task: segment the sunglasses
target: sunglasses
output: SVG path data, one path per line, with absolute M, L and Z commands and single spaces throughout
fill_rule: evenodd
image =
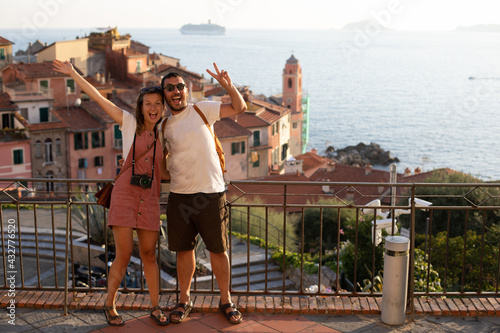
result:
M 179 91 L 182 91 L 186 86 L 187 85 L 183 83 L 179 83 L 175 85 L 173 84 L 169 84 L 169 83 L 165 85 L 164 89 L 165 89 L 170 92 L 174 91 L 176 87 Z
M 157 93 L 161 93 L 162 91 L 162 90 L 160 86 L 149 86 L 151 87 L 147 87 L 140 89 L 140 93 L 142 94 L 147 93 L 153 93 L 153 92 Z

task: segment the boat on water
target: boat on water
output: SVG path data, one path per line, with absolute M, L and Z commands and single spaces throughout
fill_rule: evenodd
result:
M 200 24 L 187 24 L 183 26 L 182 26 L 180 30 L 182 34 L 188 34 L 209 35 L 224 35 L 226 31 L 225 27 L 216 24 L 212 24 L 210 20 L 209 19 L 208 23 Z

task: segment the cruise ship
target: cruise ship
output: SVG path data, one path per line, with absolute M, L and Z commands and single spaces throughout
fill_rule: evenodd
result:
M 224 35 L 226 31 L 225 27 L 216 24 L 212 24 L 210 20 L 209 19 L 208 23 L 200 24 L 187 24 L 183 26 L 182 26 L 180 30 L 182 34 L 188 34 L 209 35 Z

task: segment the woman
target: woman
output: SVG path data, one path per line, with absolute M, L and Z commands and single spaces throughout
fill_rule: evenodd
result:
M 119 124 L 122 131 L 124 160 L 123 172 L 116 181 L 114 186 L 108 218 L 108 225 L 112 230 L 114 238 L 116 256 L 109 271 L 108 280 L 108 293 L 104 308 L 104 314 L 109 325 L 122 327 L 125 323 L 115 310 L 115 302 L 117 291 L 126 271 L 133 249 L 133 230 L 136 230 L 139 241 L 140 256 L 144 265 L 144 273 L 148 285 L 152 307 L 150 316 L 160 325 L 166 325 L 170 322 L 159 305 L 159 273 L 155 253 L 160 225 L 160 209 L 159 204 L 162 162 L 164 158 L 163 151 L 157 135 L 156 125 L 161 119 L 164 108 L 163 93 L 160 87 L 150 87 L 141 89 L 137 101 L 135 117 L 128 112 L 121 109 L 105 98 L 90 84 L 83 77 L 78 74 L 70 63 L 56 60 L 52 64 L 56 71 L 70 75 L 86 94 L 97 103 L 113 120 Z M 149 149 L 143 157 L 138 157 Z

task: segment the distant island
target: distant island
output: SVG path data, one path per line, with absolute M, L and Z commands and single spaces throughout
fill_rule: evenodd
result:
M 391 30 L 385 27 L 384 27 L 374 20 L 362 20 L 364 21 L 353 22 L 345 25 L 340 29 L 343 30 L 352 31 L 362 29 L 360 30 L 365 30 L 368 25 L 373 25 L 373 24 L 380 27 L 382 31 L 383 30 Z
M 455 31 L 464 32 L 500 32 L 500 25 L 498 24 L 478 24 L 480 25 L 466 26 L 460 26 L 455 29 Z

